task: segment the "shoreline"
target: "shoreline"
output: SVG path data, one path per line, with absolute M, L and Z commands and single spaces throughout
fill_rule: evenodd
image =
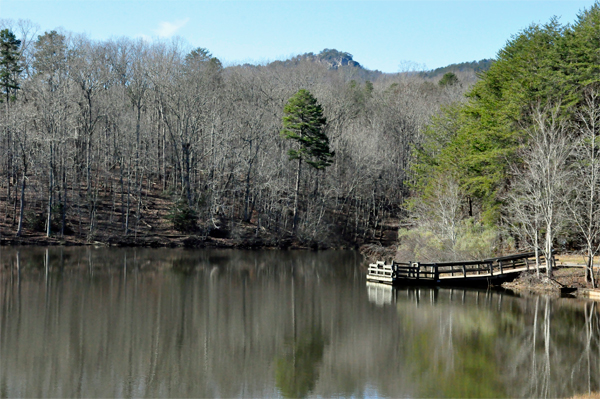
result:
M 312 245 L 306 245 L 291 237 L 280 238 L 276 242 L 259 237 L 252 239 L 243 239 L 221 238 L 208 236 L 182 235 L 157 235 L 141 237 L 129 236 L 115 236 L 95 237 L 89 240 L 73 236 L 55 237 L 47 237 L 42 234 L 24 234 L 20 237 L 0 235 L 0 246 L 65 246 L 69 247 L 84 246 L 127 247 L 152 248 L 195 248 L 199 249 L 206 248 L 257 249 L 280 249 L 303 250 L 346 249 L 359 249 L 359 245 L 328 245 L 324 244 Z
M 570 297 L 596 299 L 593 297 L 598 293 L 598 299 L 600 299 L 600 290 L 591 288 L 591 284 L 585 280 L 585 272 L 583 266 L 577 265 L 565 265 L 563 266 L 557 266 L 550 279 L 542 272 L 538 278 L 535 272 L 523 273 L 512 282 L 503 283 L 502 287 L 519 294 L 529 294 L 556 297 L 566 296 Z

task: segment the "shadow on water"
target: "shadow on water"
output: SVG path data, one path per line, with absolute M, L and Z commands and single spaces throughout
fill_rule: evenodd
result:
M 452 397 L 563 397 L 600 390 L 600 315 L 597 303 L 536 297 L 522 298 L 498 291 L 420 288 L 400 289 L 367 285 L 361 259 L 355 252 L 231 251 L 205 251 L 86 248 L 0 248 L 0 395 L 7 397 Z

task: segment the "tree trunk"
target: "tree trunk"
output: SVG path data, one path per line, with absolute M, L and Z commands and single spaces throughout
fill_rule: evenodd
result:
M 535 239 L 534 237 L 535 243 L 535 248 L 536 268 L 536 274 L 539 279 L 540 273 L 540 264 L 539 245 L 539 233 L 536 229 L 535 234 Z
M 48 206 L 48 210 L 46 230 L 46 236 L 49 238 L 52 232 L 51 225 L 52 218 L 53 196 L 54 173 L 53 170 L 53 147 L 51 143 L 50 148 L 49 183 Z
M 62 187 L 63 189 L 63 202 L 61 212 L 61 237 L 64 237 L 64 235 L 66 224 L 66 214 L 68 201 L 67 196 L 67 183 L 66 170 L 63 165 Z
M 298 158 L 298 161 L 296 175 L 295 195 L 294 199 L 293 220 L 293 222 L 292 229 L 294 233 L 296 232 L 298 219 L 298 202 L 300 183 L 301 170 L 302 162 L 301 158 Z
M 18 227 L 16 235 L 18 237 L 21 237 L 24 215 L 25 200 L 26 176 L 26 169 L 24 168 L 23 170 L 21 188 L 20 204 L 19 215 Z
M 552 227 L 548 225 L 546 232 L 545 253 L 546 257 L 547 269 L 547 275 L 548 277 L 552 277 L 553 273 L 553 264 L 552 241 Z
M 594 274 L 593 265 L 594 259 L 594 255 L 590 252 L 589 260 L 588 263 L 589 275 L 590 279 L 589 281 L 591 282 L 592 288 L 596 288 L 595 278 Z

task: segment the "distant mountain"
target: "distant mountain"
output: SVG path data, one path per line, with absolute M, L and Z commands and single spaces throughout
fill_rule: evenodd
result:
M 471 72 L 479 73 L 487 71 L 491 66 L 494 60 L 490 59 L 484 59 L 479 61 L 466 62 L 454 64 L 428 71 L 424 71 L 419 73 L 421 77 L 428 78 L 433 78 L 444 75 L 449 72 Z
M 356 67 L 364 69 L 359 63 L 353 60 L 353 56 L 346 52 L 341 52 L 337 50 L 333 49 L 324 49 L 315 57 L 318 62 L 328 65 L 329 69 L 337 69 L 344 66 Z
M 268 64 L 272 66 L 294 67 L 305 61 L 314 62 L 319 64 L 326 65 L 328 69 L 339 71 L 345 75 L 348 80 L 370 81 L 374 81 L 386 74 L 376 70 L 370 70 L 365 68 L 358 62 L 353 59 L 353 55 L 347 52 L 339 51 L 335 49 L 325 49 L 317 54 L 311 52 L 298 55 L 283 61 L 275 61 Z
M 384 73 L 377 70 L 370 70 L 365 68 L 358 62 L 354 60 L 352 54 L 334 49 L 325 49 L 317 54 L 311 52 L 298 55 L 287 60 L 271 62 L 269 65 L 276 66 L 293 67 L 298 65 L 302 62 L 308 61 L 326 65 L 328 69 L 335 70 L 340 70 L 347 74 L 349 79 L 366 80 L 374 81 L 383 76 L 389 76 L 399 74 L 397 73 Z M 474 79 L 476 74 L 483 72 L 488 70 L 493 62 L 493 59 L 484 59 L 479 61 L 466 62 L 454 64 L 428 71 L 416 72 L 411 72 L 411 74 L 416 74 L 421 77 L 428 79 L 441 77 L 448 72 L 472 72 Z
M 298 55 L 283 61 L 275 61 L 270 64 L 275 65 L 294 66 L 301 62 L 306 60 L 327 65 L 328 68 L 336 70 L 341 67 L 356 67 L 362 69 L 364 69 L 359 63 L 353 60 L 352 54 L 332 49 L 325 49 L 317 54 L 311 52 Z

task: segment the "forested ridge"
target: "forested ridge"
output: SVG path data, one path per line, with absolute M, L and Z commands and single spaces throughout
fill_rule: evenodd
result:
M 205 48 L 192 48 L 181 40 L 154 42 L 121 38 L 99 42 L 65 31 L 41 32 L 30 22 L 2 20 L 0 24 L 0 231 L 4 243 L 26 242 L 46 236 L 57 242 L 92 242 L 158 245 L 201 245 L 209 241 L 227 240 L 234 245 L 336 247 L 375 243 L 394 244 L 398 225 L 404 214 L 403 204 L 409 193 L 409 169 L 414 144 L 421 142 L 423 129 L 442 106 L 464 101 L 463 94 L 477 78 L 472 71 L 458 72 L 443 82 L 410 73 L 386 74 L 366 70 L 347 53 L 329 49 L 263 65 L 224 65 Z M 323 113 L 309 145 L 301 128 L 295 137 L 284 134 L 284 109 L 302 89 L 309 93 Z
M 510 38 L 491 66 L 466 93 L 467 101 L 446 106 L 423 131 L 423 139 L 415 144 L 414 195 L 409 202 L 411 227 L 401 231 L 400 257 L 438 259 L 483 258 L 499 252 L 533 250 L 550 258 L 555 251 L 576 250 L 588 257 L 588 278 L 593 279 L 591 265 L 600 248 L 600 81 L 600 4 L 596 3 L 588 9 L 581 11 L 574 23 L 562 24 L 555 18 L 544 24 L 533 24 Z

